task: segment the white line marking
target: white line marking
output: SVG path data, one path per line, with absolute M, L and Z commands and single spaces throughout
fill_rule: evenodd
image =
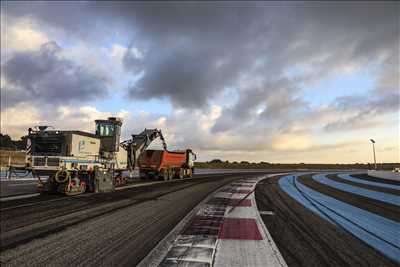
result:
M 274 212 L 270 211 L 260 211 L 259 213 L 262 215 L 275 215 Z
M 24 183 L 22 184 L 12 184 L 7 186 L 10 187 L 21 186 L 25 186 L 34 185 L 38 183 Z
M 125 189 L 139 187 L 149 185 L 164 183 L 168 183 L 175 182 L 193 180 L 197 180 L 202 179 L 202 177 L 195 177 L 193 178 L 175 179 L 167 181 L 154 181 L 146 182 L 135 184 L 122 186 L 120 187 L 116 187 L 115 189 L 116 191 Z M 208 178 L 209 177 L 205 177 L 203 178 Z
M 12 200 L 21 199 L 33 197 L 41 195 L 39 193 L 35 193 L 33 194 L 29 194 L 16 196 L 8 197 L 2 197 L 0 198 L 0 202 L 8 201 Z

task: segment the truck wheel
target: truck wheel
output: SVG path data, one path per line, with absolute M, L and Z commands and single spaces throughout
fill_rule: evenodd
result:
M 168 181 L 170 178 L 170 173 L 168 169 L 164 169 L 162 173 L 162 174 L 164 181 Z
M 179 171 L 178 176 L 179 174 L 179 179 L 183 179 L 184 177 L 184 172 L 185 172 L 183 168 L 180 168 Z

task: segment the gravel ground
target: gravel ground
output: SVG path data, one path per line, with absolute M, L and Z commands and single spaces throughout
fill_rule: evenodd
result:
M 257 185 L 255 193 L 258 209 L 261 211 L 273 211 L 275 215 L 261 215 L 264 222 L 281 252 L 288 266 L 398 266 L 398 265 L 361 241 L 340 228 L 333 225 L 313 213 L 301 205 L 280 189 L 278 183 L 279 177 L 276 177 L 264 180 Z M 314 188 L 322 191 L 322 184 L 320 189 L 316 184 Z M 301 182 L 310 180 L 312 178 L 304 178 Z
M 54 198 L 50 197 L 36 198 L 30 202 L 25 200 L 5 202 L 1 207 L 1 266 L 135 266 L 188 212 L 210 193 L 222 185 L 252 174 L 227 174 L 171 183 L 159 184 L 147 187 L 133 188 L 105 194 L 89 194 L 71 198 L 59 197 Z

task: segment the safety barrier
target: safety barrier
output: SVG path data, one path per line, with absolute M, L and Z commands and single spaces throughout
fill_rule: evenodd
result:
M 371 176 L 379 178 L 391 180 L 400 181 L 400 172 L 388 171 L 382 171 L 372 170 L 368 170 L 368 175 Z

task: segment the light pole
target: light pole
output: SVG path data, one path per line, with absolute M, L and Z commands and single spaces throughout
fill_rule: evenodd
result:
M 373 148 L 374 162 L 375 171 L 377 169 L 376 158 L 375 149 L 375 145 L 374 147 L 375 141 L 372 139 L 369 140 L 371 141 Z

